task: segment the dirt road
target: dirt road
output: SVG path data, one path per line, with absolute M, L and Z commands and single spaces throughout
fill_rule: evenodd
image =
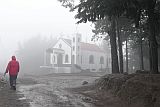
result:
M 17 89 L 16 91 L 12 90 L 9 89 L 9 85 L 0 81 L 0 107 L 107 107 L 136 107 L 147 107 L 152 107 L 152 105 L 148 106 L 148 104 L 152 104 L 154 103 L 150 103 L 146 102 L 145 98 L 149 99 L 147 98 L 149 97 L 145 97 L 141 99 L 135 103 L 128 102 L 125 100 L 120 99 L 119 97 L 113 94 L 113 91 L 109 90 L 107 91 L 102 89 L 104 88 L 96 84 L 88 85 L 93 82 L 97 83 L 96 79 L 100 78 L 103 74 L 94 73 L 86 74 L 81 73 L 83 74 L 78 73 L 80 74 L 59 74 L 37 75 L 25 75 L 21 77 L 18 78 L 17 85 Z M 157 96 L 155 97 L 158 100 L 155 104 L 158 105 L 154 107 L 159 107 L 159 96 Z M 109 84 L 113 84 L 112 90 L 114 87 L 115 82 L 115 78 L 114 81 L 110 81 L 110 83 L 106 82 Z M 83 85 L 81 84 L 85 81 L 89 82 L 89 84 L 87 85 Z M 116 77 L 118 76 L 119 78 L 119 75 L 112 75 Z M 159 95 L 159 90 L 157 93 L 157 95 Z M 128 95 L 124 96 L 122 97 L 128 97 Z M 109 77 L 113 79 L 111 75 Z
M 94 81 L 96 79 L 100 77 L 100 75 L 99 74 L 93 75 L 74 74 L 49 74 L 51 75 L 36 76 L 30 75 L 24 76 L 19 79 L 17 91 L 20 95 L 21 94 L 25 96 L 19 99 L 26 101 L 29 103 L 30 107 L 95 107 L 93 104 L 84 102 L 83 100 L 84 98 L 85 97 L 79 94 L 73 94 L 69 91 L 66 90 L 67 87 L 67 89 L 79 86 L 81 86 L 84 80 L 90 83 Z M 18 107 L 17 105 L 16 107 Z

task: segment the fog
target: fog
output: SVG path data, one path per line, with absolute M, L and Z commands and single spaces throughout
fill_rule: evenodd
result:
M 55 38 L 60 36 L 63 35 L 69 36 L 75 33 L 80 33 L 83 35 L 83 39 L 90 41 L 90 37 L 92 36 L 92 31 L 91 33 L 92 28 L 90 23 L 88 24 L 83 24 L 77 25 L 76 23 L 75 25 L 76 21 L 74 18 L 75 13 L 73 13 L 69 12 L 69 10 L 61 6 L 61 4 L 55 0 L 1 0 L 0 3 L 0 61 L 1 65 L 0 68 L 0 72 L 4 72 L 6 65 L 10 59 L 11 56 L 16 54 L 16 50 L 18 49 L 18 44 L 22 44 L 26 41 L 35 36 L 40 35 L 45 38 L 49 38 L 51 37 Z

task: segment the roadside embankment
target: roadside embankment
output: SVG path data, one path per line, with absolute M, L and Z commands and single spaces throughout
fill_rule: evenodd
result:
M 73 91 L 84 95 L 84 96 L 88 97 L 89 101 L 93 100 L 92 101 L 91 103 L 96 103 L 94 104 L 100 107 L 106 107 L 104 106 L 111 107 L 160 107 L 160 74 L 132 74 L 128 75 L 120 74 L 109 74 L 111 75 L 107 75 L 103 76 L 95 81 L 93 84 L 86 85 L 82 87 L 76 88 L 73 89 Z

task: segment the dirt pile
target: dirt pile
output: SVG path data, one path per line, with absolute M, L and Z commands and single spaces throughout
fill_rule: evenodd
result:
M 160 107 L 160 75 L 158 74 L 154 75 L 148 74 L 133 74 L 129 75 L 118 74 L 114 75 L 106 75 L 97 80 L 96 81 L 96 89 L 100 91 L 97 92 L 104 91 L 109 91 L 113 94 L 119 97 L 127 106 L 132 107 Z

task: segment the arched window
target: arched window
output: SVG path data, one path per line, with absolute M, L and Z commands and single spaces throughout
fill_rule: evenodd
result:
M 82 61 L 83 57 L 81 55 L 81 65 L 83 61 L 83 59 Z
M 95 56 L 91 55 L 89 57 L 89 64 L 94 64 L 94 57 Z
M 65 55 L 65 63 L 66 63 L 70 62 L 68 60 L 68 55 Z
M 80 42 L 80 38 L 78 38 L 78 42 Z
M 75 51 L 75 46 L 73 46 L 73 51 Z
M 104 57 L 102 55 L 100 58 L 100 64 L 104 64 Z
M 73 42 L 75 42 L 75 38 L 73 38 Z
M 75 64 L 75 55 L 72 55 L 72 63 Z

